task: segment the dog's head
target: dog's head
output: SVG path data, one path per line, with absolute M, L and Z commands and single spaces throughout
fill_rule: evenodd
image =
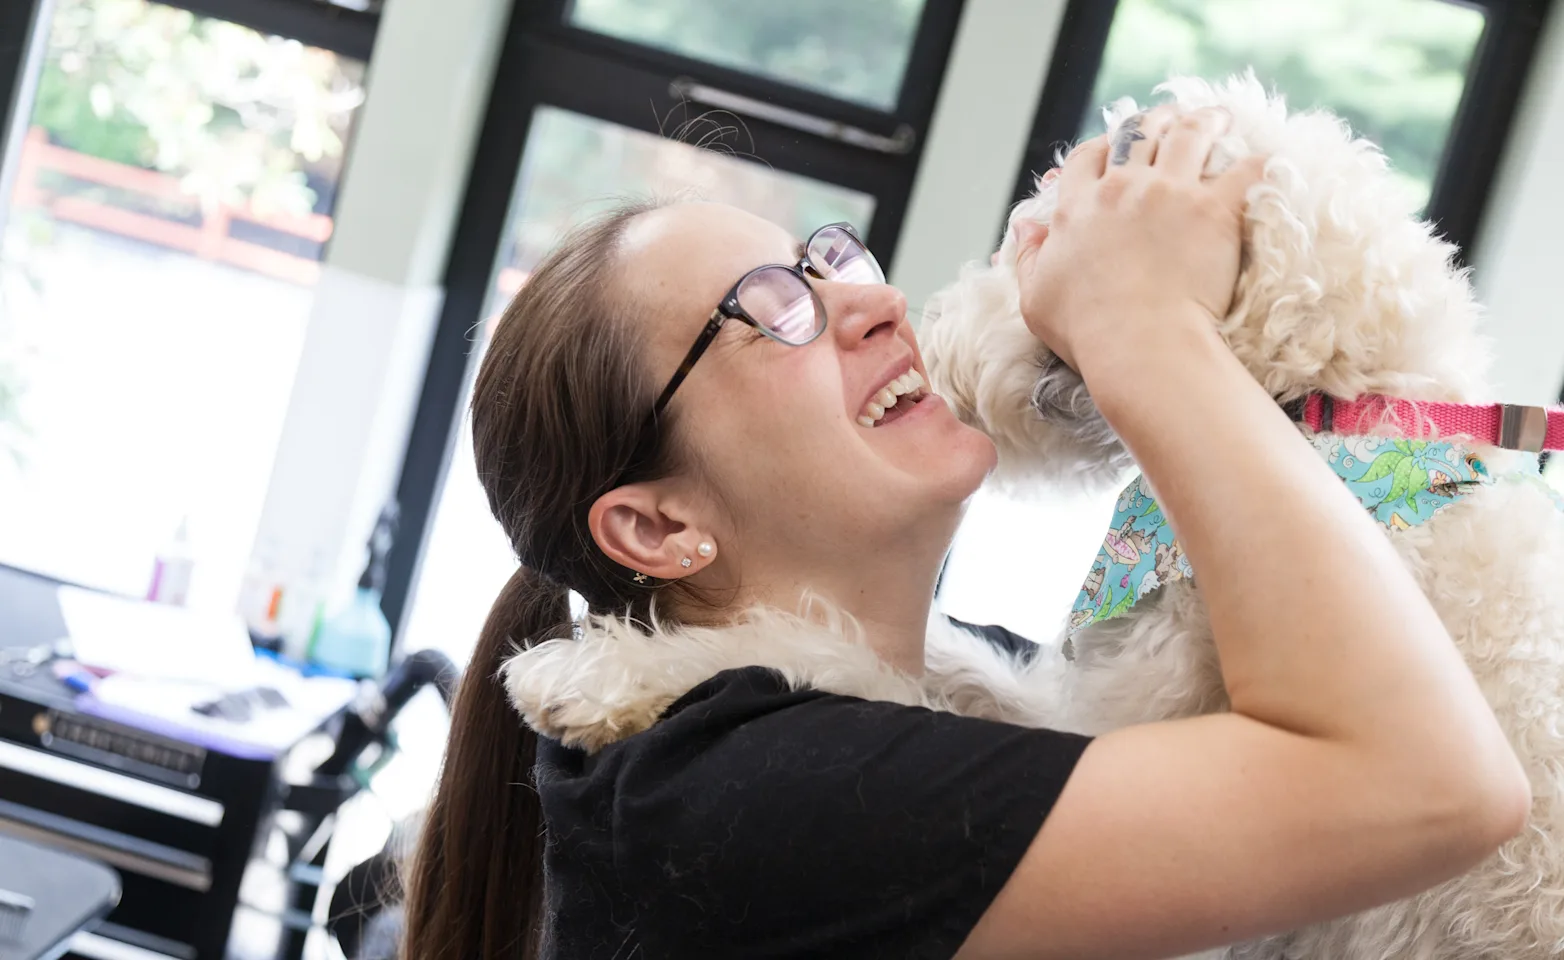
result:
M 1367 141 L 1353 138 L 1345 122 L 1322 110 L 1289 114 L 1281 97 L 1269 97 L 1252 74 L 1216 86 L 1196 79 L 1174 79 L 1160 87 L 1182 111 L 1221 106 L 1233 117 L 1229 130 L 1214 149 L 1205 174 L 1215 176 L 1240 157 L 1259 151 L 1269 157 L 1264 178 L 1249 194 L 1241 270 L 1231 310 L 1218 323 L 1219 332 L 1251 373 L 1280 403 L 1320 390 L 1345 399 L 1373 393 L 1428 400 L 1471 400 L 1481 393 L 1489 350 L 1476 331 L 1478 312 L 1465 271 L 1454 266 L 1454 249 L 1416 216 L 1417 198 L 1391 173 L 1383 153 Z M 1079 377 L 1032 337 L 1021 321 L 1015 276 L 1016 240 L 1009 230 L 993 264 L 968 265 L 958 281 L 932 298 L 924 325 L 925 356 L 934 384 L 965 420 L 991 434 L 1001 450 L 1001 474 L 1042 473 L 1060 480 L 1118 475 L 1127 456 L 1092 404 Z M 1056 201 L 1055 184 L 1039 181 L 1033 195 L 1013 208 L 1010 220 L 1051 221 Z M 1111 132 L 1140 108 L 1124 99 L 1104 112 Z

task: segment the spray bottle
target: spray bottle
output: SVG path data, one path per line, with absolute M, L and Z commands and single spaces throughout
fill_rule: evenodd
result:
M 313 645 L 312 663 L 331 672 L 358 678 L 378 678 L 386 671 L 390 651 L 391 629 L 380 607 L 386 578 L 386 565 L 398 518 L 397 506 L 393 501 L 380 513 L 368 544 L 369 558 L 354 595 L 347 605 L 321 624 Z
M 153 573 L 146 598 L 150 601 L 180 606 L 186 605 L 194 567 L 194 558 L 188 538 L 188 518 L 182 518 L 172 540 L 165 544 L 156 555 Z

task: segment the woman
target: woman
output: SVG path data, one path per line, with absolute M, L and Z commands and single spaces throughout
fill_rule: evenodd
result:
M 1150 113 L 1123 150 L 1090 140 L 1064 162 L 1052 230 L 1027 229 L 1018 271 L 1027 325 L 1081 375 L 1176 519 L 1211 615 L 1233 712 L 1086 738 L 970 716 L 1025 681 L 1025 669 L 972 634 L 927 629 L 934 581 L 966 501 L 994 464 L 993 445 L 926 393 L 905 302 L 849 231 L 828 227 L 800 246 L 774 226 L 728 207 L 695 203 L 627 210 L 575 235 L 536 271 L 498 326 L 473 394 L 475 455 L 492 506 L 525 564 L 495 603 L 456 706 L 445 769 L 410 876 L 408 955 L 415 958 L 911 957 L 1024 958 L 1167 957 L 1286 929 L 1408 895 L 1470 867 L 1522 827 L 1529 794 L 1518 764 L 1443 629 L 1379 532 L 1213 332 L 1237 278 L 1242 200 L 1261 172 L 1252 162 L 1206 182 L 1199 177 L 1224 116 Z M 604 619 L 571 630 L 567 588 L 601 614 L 633 613 L 641 627 Z M 787 617 L 812 597 L 824 616 Z M 534 728 L 519 723 L 502 680 Z

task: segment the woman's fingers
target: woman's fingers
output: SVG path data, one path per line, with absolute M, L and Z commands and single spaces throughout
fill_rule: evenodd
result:
M 1242 214 L 1245 207 L 1249 190 L 1263 179 L 1268 157 L 1256 154 L 1244 157 L 1238 160 L 1228 169 L 1215 179 L 1213 186 L 1217 194 L 1228 207 Z
M 1170 106 L 1165 105 L 1126 118 L 1110 136 L 1111 146 L 1110 165 L 1138 164 L 1149 165 L 1155 160 L 1163 134 L 1175 117 Z
M 1077 145 L 1066 158 L 1060 170 L 1059 179 L 1059 188 L 1062 194 L 1076 189 L 1075 185 L 1082 181 L 1093 181 L 1101 177 L 1105 168 L 1109 151 L 1107 136 L 1100 136 Z
M 1183 115 L 1170 123 L 1156 157 L 1155 165 L 1174 176 L 1197 180 L 1201 178 L 1211 151 L 1217 139 L 1225 133 L 1230 123 L 1230 115 L 1220 109 L 1208 108 Z

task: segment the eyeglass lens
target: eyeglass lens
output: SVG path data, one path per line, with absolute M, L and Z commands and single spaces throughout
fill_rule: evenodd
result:
M 818 231 L 811 239 L 807 253 L 808 262 L 826 279 L 837 282 L 868 284 L 883 283 L 885 278 L 882 270 L 873 256 L 856 236 L 844 228 L 832 226 Z
M 778 266 L 758 270 L 745 279 L 736 294 L 740 307 L 751 317 L 784 342 L 799 344 L 807 342 L 816 335 L 821 322 L 814 292 L 802 278 L 786 268 Z
M 741 284 L 737 296 L 740 305 L 748 315 L 784 342 L 799 344 L 807 342 L 817 335 L 824 322 L 823 308 L 810 285 L 795 272 L 782 267 L 757 270 Z M 826 227 L 813 237 L 806 252 L 809 263 L 825 279 L 837 282 L 869 284 L 884 282 L 884 275 L 873 256 L 856 236 L 841 227 Z

